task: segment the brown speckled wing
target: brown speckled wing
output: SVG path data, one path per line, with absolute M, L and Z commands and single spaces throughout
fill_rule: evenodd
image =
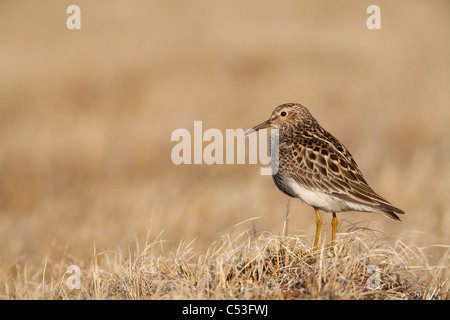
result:
M 399 209 L 394 207 L 386 200 L 374 192 L 366 181 L 349 151 L 335 138 L 319 126 L 310 130 L 289 133 L 280 137 L 279 154 L 279 167 L 283 169 L 278 173 L 294 179 L 301 185 L 311 190 L 327 193 L 347 201 L 372 207 L 390 217 L 399 220 L 395 213 L 404 213 Z M 292 197 L 283 185 L 279 176 L 275 175 L 273 180 L 281 190 Z

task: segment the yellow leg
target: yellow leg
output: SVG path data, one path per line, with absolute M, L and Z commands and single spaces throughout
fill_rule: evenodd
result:
M 338 221 L 337 217 L 335 213 L 333 213 L 333 217 L 331 222 L 332 228 L 332 238 L 331 245 L 334 246 L 335 246 L 336 235 L 337 225 L 338 225 Z
M 322 221 L 319 211 L 317 208 L 313 208 L 315 209 L 316 219 L 316 232 L 315 236 L 314 247 L 318 247 L 319 240 L 320 234 L 321 229 Z

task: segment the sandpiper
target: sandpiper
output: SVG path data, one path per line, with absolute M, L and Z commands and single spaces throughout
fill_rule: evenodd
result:
M 278 150 L 271 149 L 272 169 L 276 160 L 276 170 L 272 170 L 272 177 L 277 187 L 284 193 L 291 197 L 298 198 L 308 205 L 314 208 L 316 217 L 316 229 L 314 247 L 318 246 L 322 221 L 319 210 L 332 213 L 332 245 L 335 246 L 337 223 L 336 212 L 354 211 L 380 213 L 395 220 L 401 220 L 396 214 L 405 214 L 402 210 L 395 207 L 382 197 L 373 191 L 366 181 L 351 154 L 343 144 L 319 125 L 307 108 L 297 103 L 288 103 L 276 107 L 268 120 L 247 131 L 246 135 L 264 128 L 278 129 Z

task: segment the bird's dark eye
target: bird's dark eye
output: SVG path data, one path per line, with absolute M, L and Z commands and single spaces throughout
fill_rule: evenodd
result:
M 284 111 L 283 111 L 279 114 L 284 117 L 285 116 L 288 114 Z

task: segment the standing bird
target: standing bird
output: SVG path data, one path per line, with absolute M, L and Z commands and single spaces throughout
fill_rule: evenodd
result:
M 298 198 L 308 205 L 314 208 L 316 216 L 316 230 L 314 246 L 318 246 L 322 221 L 319 210 L 332 213 L 332 245 L 335 246 L 336 232 L 338 222 L 336 212 L 355 211 L 379 213 L 395 220 L 401 221 L 397 214 L 405 214 L 402 210 L 393 206 L 386 200 L 373 191 L 366 181 L 350 153 L 344 145 L 332 135 L 322 128 L 306 107 L 296 103 L 288 103 L 276 107 L 268 120 L 247 131 L 246 135 L 264 128 L 278 129 L 278 146 L 271 144 L 271 158 L 272 176 L 275 184 L 281 191 L 291 197 Z

